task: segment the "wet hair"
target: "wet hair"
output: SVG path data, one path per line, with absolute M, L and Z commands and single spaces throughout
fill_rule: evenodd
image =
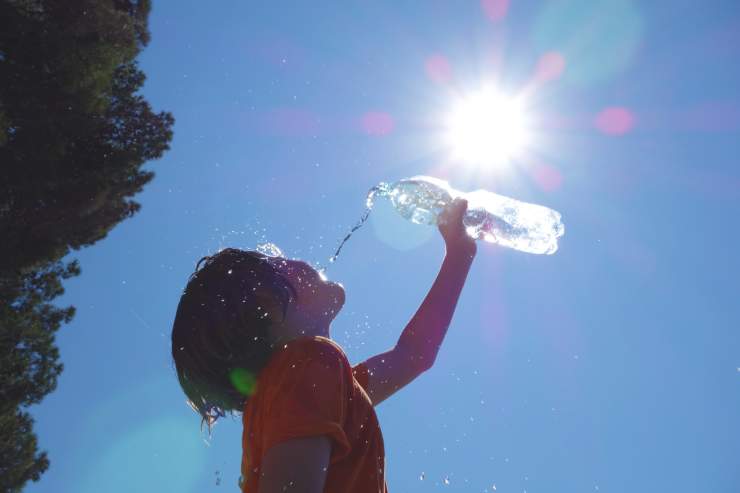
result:
M 207 424 L 209 430 L 218 418 L 230 413 L 242 411 L 249 397 L 254 391 L 258 375 L 273 353 L 274 345 L 269 336 L 269 326 L 278 322 L 265 306 L 281 305 L 283 319 L 288 305 L 296 296 L 295 291 L 288 281 L 276 270 L 269 258 L 257 252 L 227 248 L 213 255 L 201 258 L 189 279 L 178 305 L 172 331 L 172 353 L 179 382 L 188 399 L 188 403 L 202 418 L 202 424 Z

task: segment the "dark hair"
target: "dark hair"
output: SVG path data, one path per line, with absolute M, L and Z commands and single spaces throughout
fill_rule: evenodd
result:
M 217 419 L 229 412 L 241 411 L 254 390 L 258 374 L 267 363 L 274 349 L 268 329 L 276 321 L 268 309 L 276 301 L 282 305 L 284 318 L 287 306 L 295 297 L 295 291 L 288 281 L 273 267 L 270 258 L 257 252 L 227 248 L 213 255 L 201 258 L 189 279 L 178 305 L 172 331 L 172 353 L 179 382 L 188 399 L 188 404 L 199 414 L 210 429 Z

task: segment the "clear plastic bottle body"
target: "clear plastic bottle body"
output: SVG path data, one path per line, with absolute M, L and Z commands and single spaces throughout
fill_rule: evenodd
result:
M 417 224 L 423 224 L 432 225 L 437 223 L 437 219 L 442 210 L 459 194 L 445 182 L 436 178 L 420 176 L 401 180 L 387 186 L 387 196 L 397 211 L 405 218 Z
M 565 234 L 560 213 L 546 207 L 520 201 L 483 190 L 478 190 L 464 195 L 468 202 L 468 211 L 464 219 L 468 233 L 474 237 L 480 237 L 486 241 L 534 254 L 551 254 L 556 252 L 558 247 L 558 238 Z
M 377 195 L 388 197 L 398 212 L 404 217 L 418 224 L 436 224 L 439 214 L 455 197 L 462 196 L 468 201 L 468 210 L 463 221 L 469 236 L 526 252 L 537 254 L 553 254 L 558 248 L 557 239 L 565 233 L 560 213 L 546 207 L 520 201 L 483 190 L 465 193 L 453 189 L 445 181 L 425 176 L 417 176 L 388 184 L 381 184 L 377 189 Z

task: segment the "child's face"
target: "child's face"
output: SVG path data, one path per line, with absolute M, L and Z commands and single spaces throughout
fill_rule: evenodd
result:
M 312 267 L 304 261 L 286 259 L 281 257 L 274 257 L 271 262 L 278 272 L 283 275 L 296 291 L 296 298 L 290 303 L 286 312 L 285 325 L 291 326 L 287 329 L 295 331 L 294 336 L 309 335 L 321 335 L 329 338 L 329 324 L 341 309 L 345 301 L 345 293 L 341 284 L 326 280 Z

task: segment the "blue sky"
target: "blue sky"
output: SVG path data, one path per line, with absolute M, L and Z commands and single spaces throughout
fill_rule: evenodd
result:
M 740 306 L 738 302 L 740 171 L 740 4 L 732 1 L 602 0 L 492 1 L 342 2 L 169 2 L 155 0 L 150 22 L 152 41 L 139 60 L 148 77 L 144 93 L 155 108 L 172 111 L 177 119 L 171 152 L 149 166 L 158 175 L 138 198 L 144 208 L 94 247 L 73 254 L 84 268 L 59 303 L 76 305 L 77 317 L 57 335 L 65 368 L 56 391 L 34 409 L 41 446 L 50 453 L 51 469 L 28 492 L 235 491 L 239 474 L 241 421 L 220 422 L 208 444 L 177 384 L 169 354 L 169 336 L 178 298 L 198 258 L 226 246 L 249 248 L 267 240 L 278 244 L 287 255 L 324 263 L 362 211 L 366 191 L 376 183 L 424 173 L 443 178 L 462 190 L 482 188 L 561 211 L 566 231 L 555 256 L 536 256 L 482 244 L 435 367 L 377 409 L 386 442 L 388 481 L 390 492 L 462 491 L 532 492 L 735 492 L 740 490 Z M 391 347 L 432 283 L 443 256 L 443 243 L 433 229 L 407 223 L 382 202 L 327 273 L 347 289 L 347 304 L 331 328 L 353 364 Z M 527 152 L 507 168 L 452 163 L 439 136 L 440 118 L 455 97 L 492 80 L 511 93 L 528 89 L 538 129 Z

